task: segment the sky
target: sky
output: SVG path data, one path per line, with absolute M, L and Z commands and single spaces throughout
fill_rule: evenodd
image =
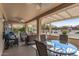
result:
M 79 18 L 75 18 L 71 19 L 67 19 L 63 21 L 53 22 L 51 24 L 58 27 L 67 26 L 74 26 L 79 25 Z

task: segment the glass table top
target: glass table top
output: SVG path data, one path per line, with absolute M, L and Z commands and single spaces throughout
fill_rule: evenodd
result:
M 53 46 L 49 49 L 60 53 L 68 54 L 66 53 L 73 53 L 73 54 L 77 52 L 78 51 L 76 46 L 70 43 L 66 44 L 60 43 L 60 41 L 58 40 L 53 40 L 49 41 L 46 41 L 47 45 Z

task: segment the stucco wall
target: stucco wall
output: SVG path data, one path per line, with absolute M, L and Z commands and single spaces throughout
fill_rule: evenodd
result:
M 0 20 L 0 55 L 2 55 L 3 50 L 4 46 L 2 37 L 3 27 L 3 23 L 1 19 Z
M 2 15 L 2 8 L 0 3 L 0 55 L 2 55 L 3 50 L 4 46 L 2 36 L 3 32 L 2 34 L 3 30 L 3 26 Z

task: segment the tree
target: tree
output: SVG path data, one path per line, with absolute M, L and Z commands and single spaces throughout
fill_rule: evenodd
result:
M 21 32 L 25 32 L 26 31 L 25 27 L 23 27 L 18 30 Z
M 42 24 L 42 29 L 45 30 L 49 30 L 49 26 L 45 24 L 43 26 Z

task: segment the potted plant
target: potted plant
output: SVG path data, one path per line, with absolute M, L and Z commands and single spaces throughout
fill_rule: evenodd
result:
M 67 31 L 65 29 L 62 33 L 63 35 L 67 35 Z
M 60 36 L 59 38 L 60 42 L 65 44 L 68 43 L 68 37 L 67 32 L 69 31 L 65 30 L 64 30 Z

